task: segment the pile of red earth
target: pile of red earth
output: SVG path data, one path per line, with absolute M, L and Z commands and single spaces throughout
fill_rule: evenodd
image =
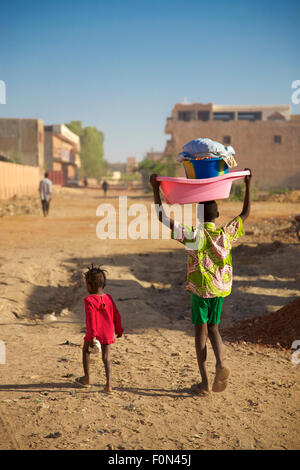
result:
M 265 195 L 261 197 L 261 201 L 262 200 L 270 202 L 299 202 L 300 200 L 300 190 L 291 190 L 293 191 L 288 191 L 284 193 L 270 194 Z
M 225 330 L 223 336 L 225 340 L 243 341 L 251 343 L 260 344 L 267 346 L 279 348 L 283 350 L 290 349 L 293 341 L 300 339 L 300 298 L 296 298 L 295 300 L 281 308 L 277 311 L 264 316 L 256 317 L 240 322 L 233 327 Z

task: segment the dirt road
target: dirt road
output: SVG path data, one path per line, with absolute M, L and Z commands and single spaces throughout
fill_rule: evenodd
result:
M 112 193 L 104 200 L 101 191 L 90 189 L 55 189 L 49 218 L 42 218 L 38 205 L 30 214 L 6 216 L 0 219 L 0 339 L 6 345 L 6 362 L 0 365 L 0 448 L 37 449 L 299 449 L 299 366 L 291 361 L 291 352 L 235 340 L 225 341 L 226 360 L 232 371 L 229 387 L 225 392 L 202 397 L 190 393 L 190 386 L 199 380 L 194 348 L 193 328 L 190 321 L 189 296 L 184 290 L 186 253 L 179 243 L 169 240 L 99 240 L 96 235 L 97 218 L 96 209 L 100 203 L 118 204 L 117 193 Z M 255 202 L 246 225 L 246 236 L 239 240 L 233 251 L 234 283 L 232 294 L 224 302 L 222 326 L 224 331 L 241 320 L 274 312 L 300 295 L 299 244 L 289 227 L 288 216 L 300 212 L 299 204 L 291 202 Z M 113 394 L 104 393 L 104 370 L 100 359 L 92 359 L 93 385 L 91 389 L 78 389 L 74 384 L 75 377 L 82 375 L 81 350 L 84 328 L 83 299 L 86 293 L 82 274 L 91 262 L 104 265 L 108 272 L 107 292 L 111 293 L 121 313 L 126 334 L 113 345 Z M 241 211 L 241 203 L 220 202 L 220 224 L 229 220 Z M 149 206 L 152 200 L 141 193 L 129 192 L 128 204 L 143 203 Z M 209 344 L 208 360 L 211 382 L 214 377 L 214 356 Z

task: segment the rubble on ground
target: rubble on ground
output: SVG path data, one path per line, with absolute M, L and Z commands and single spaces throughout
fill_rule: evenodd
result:
M 251 236 L 255 235 L 255 239 L 258 243 L 265 242 L 283 241 L 286 243 L 298 243 L 298 239 L 296 233 L 296 224 L 293 217 L 290 216 L 285 218 L 281 217 L 273 217 L 267 218 L 259 223 L 251 222 L 251 218 L 245 227 L 245 234 Z
M 224 331 L 223 336 L 225 340 L 237 340 L 237 341 L 253 343 L 278 348 L 283 350 L 290 349 L 294 341 L 300 338 L 300 296 L 288 304 L 276 311 L 266 315 L 245 320 Z
M 280 193 L 270 193 L 263 195 L 260 196 L 257 200 L 263 201 L 274 202 L 292 202 L 292 203 L 296 202 L 300 202 L 300 190 L 293 190 L 289 191 Z
M 33 214 L 37 214 L 41 212 L 41 204 L 39 198 L 33 196 L 23 197 L 25 196 L 19 197 L 16 196 L 8 200 L 0 200 L 0 217 L 20 215 Z

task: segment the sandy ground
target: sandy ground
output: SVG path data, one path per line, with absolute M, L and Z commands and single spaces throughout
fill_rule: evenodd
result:
M 104 201 L 101 191 L 90 189 L 55 189 L 49 218 L 42 218 L 38 205 L 25 215 L 12 214 L 0 219 L 0 339 L 6 345 L 6 361 L 0 367 L 0 449 L 291 449 L 300 449 L 299 426 L 299 366 L 291 361 L 291 352 L 237 341 L 224 341 L 226 360 L 232 371 L 229 386 L 225 392 L 202 397 L 190 393 L 191 385 L 199 381 L 194 346 L 193 327 L 190 320 L 189 295 L 184 291 L 186 252 L 179 243 L 171 240 L 99 240 L 96 236 L 96 226 L 100 219 L 96 215 L 97 206 L 104 202 L 118 206 L 117 193 L 113 193 Z M 300 295 L 299 244 L 291 230 L 289 216 L 300 212 L 299 203 L 254 202 L 251 215 L 246 224 L 247 234 L 233 248 L 234 284 L 232 293 L 224 302 L 222 325 L 223 330 L 246 318 L 263 315 L 275 311 Z M 83 300 L 86 293 L 82 274 L 91 262 L 104 265 L 108 272 L 107 292 L 111 293 L 121 313 L 126 334 L 113 345 L 113 394 L 106 394 L 103 389 L 105 381 L 102 363 L 99 358 L 92 358 L 92 389 L 76 388 L 74 378 L 82 374 L 81 349 L 85 326 Z M 242 203 L 225 201 L 220 203 L 220 224 L 229 220 L 241 211 Z M 149 207 L 151 199 L 139 192 L 128 194 L 128 204 L 144 203 Z M 211 382 L 214 378 L 214 358 L 212 350 L 208 344 L 208 363 Z

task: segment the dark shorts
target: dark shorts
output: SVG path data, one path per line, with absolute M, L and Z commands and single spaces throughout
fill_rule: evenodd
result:
M 206 298 L 200 297 L 192 293 L 191 296 L 192 323 L 195 325 L 200 325 L 205 323 L 214 324 L 219 324 L 221 319 L 221 314 L 223 302 L 223 297 Z

